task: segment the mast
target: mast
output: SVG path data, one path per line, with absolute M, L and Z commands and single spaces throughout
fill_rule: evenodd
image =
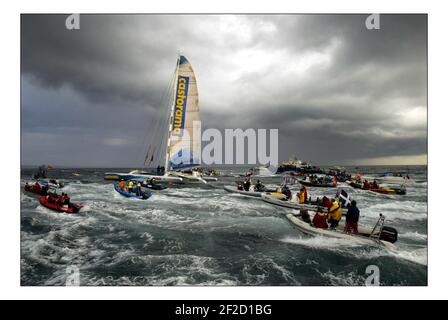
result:
M 176 93 L 178 79 L 178 75 L 180 59 L 180 54 L 178 54 L 175 73 L 175 80 L 173 88 L 173 100 L 169 117 L 168 131 L 167 138 L 166 154 L 165 163 L 165 175 L 167 174 L 169 169 L 170 149 L 170 144 L 172 129 L 174 116 Z

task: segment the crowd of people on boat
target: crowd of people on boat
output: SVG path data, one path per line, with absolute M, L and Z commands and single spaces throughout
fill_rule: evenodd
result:
M 47 200 L 49 203 L 53 203 L 59 205 L 70 205 L 70 198 L 68 194 L 64 193 L 60 195 L 57 194 L 54 190 L 49 188 L 48 184 L 41 186 L 41 184 L 37 181 L 33 184 L 29 184 L 31 183 L 26 182 L 24 188 L 25 191 L 34 193 L 43 196 L 47 196 Z
M 314 216 L 312 219 L 306 209 L 301 210 L 300 213 L 302 220 L 308 223 L 317 228 L 323 229 L 336 230 L 342 218 L 342 207 L 337 199 L 331 199 L 331 207 L 327 209 L 326 213 L 322 207 L 318 207 Z M 347 206 L 348 210 L 346 216 L 345 223 L 344 232 L 351 234 L 358 234 L 358 223 L 360 215 L 360 212 L 356 202 L 354 200 Z
M 325 175 L 327 176 L 318 176 L 314 174 L 308 176 L 309 182 L 313 184 L 328 184 L 335 183 L 336 178 L 333 176 Z
M 380 187 L 375 179 L 371 184 L 368 180 L 364 180 L 363 184 L 362 189 L 368 190 L 375 189 L 379 189 Z
M 238 181 L 237 184 L 237 189 L 241 191 L 244 191 L 249 192 L 251 189 L 252 184 L 253 186 L 253 191 L 256 192 L 264 192 L 268 191 L 267 187 L 260 182 L 260 180 L 258 180 L 254 185 L 252 182 L 250 177 L 245 177 L 247 178 L 243 181 Z M 276 192 L 284 194 L 288 200 L 292 200 L 292 193 L 287 184 L 284 184 L 276 190 Z
M 26 191 L 36 193 L 34 194 L 46 195 L 49 189 L 48 183 L 47 185 L 45 185 L 41 186 L 39 182 L 36 181 L 33 185 L 32 183 L 32 185 L 27 182 L 25 183 L 24 190 Z
M 142 185 L 140 181 L 136 181 L 130 180 L 126 181 L 122 179 L 118 182 L 118 186 L 120 190 L 130 193 L 134 193 L 138 196 L 141 196 L 142 194 L 142 189 L 141 191 Z
M 48 203 L 53 203 L 58 205 L 61 206 L 67 205 L 70 206 L 71 204 L 69 195 L 63 192 L 61 195 L 57 195 L 56 193 L 50 193 L 47 195 L 47 199 Z

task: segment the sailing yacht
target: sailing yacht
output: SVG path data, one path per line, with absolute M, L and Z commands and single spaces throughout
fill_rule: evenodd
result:
M 176 65 L 175 73 L 170 102 L 170 111 L 168 124 L 166 129 L 167 131 L 164 168 L 164 175 L 152 175 L 147 172 L 135 170 L 128 173 L 106 173 L 104 177 L 107 180 L 130 179 L 155 179 L 160 181 L 183 182 L 197 182 L 207 183 L 207 181 L 216 181 L 217 177 L 203 176 L 198 168 L 200 164 L 201 140 L 200 114 L 197 81 L 192 66 L 185 56 L 179 54 Z M 152 153 L 151 160 L 156 151 L 152 148 Z

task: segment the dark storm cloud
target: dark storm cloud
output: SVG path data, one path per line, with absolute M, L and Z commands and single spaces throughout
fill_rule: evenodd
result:
M 181 50 L 190 58 L 198 78 L 203 128 L 278 128 L 280 132 L 280 158 L 286 158 L 294 154 L 317 163 L 336 163 L 350 160 L 380 157 L 426 154 L 426 15 L 381 15 L 381 30 L 367 30 L 364 25 L 366 15 L 244 16 L 122 16 L 81 15 L 81 30 L 69 31 L 64 28 L 66 15 L 23 15 L 22 20 L 22 145 L 24 163 L 47 162 L 75 165 L 135 165 L 141 162 L 148 128 L 156 125 L 157 115 L 164 112 L 161 101 L 173 71 L 177 51 Z M 79 150 L 74 159 L 65 151 L 69 142 Z M 39 139 L 47 139 L 39 150 Z M 61 143 L 61 136 L 67 143 Z

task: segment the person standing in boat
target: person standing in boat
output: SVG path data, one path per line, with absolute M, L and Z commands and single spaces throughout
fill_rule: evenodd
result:
M 133 186 L 134 184 L 132 180 L 130 180 L 128 184 L 128 192 L 131 193 L 132 193 L 133 190 Z
M 306 199 L 305 190 L 304 192 L 304 188 L 303 186 L 300 190 L 299 194 L 298 195 L 298 203 L 300 204 L 304 204 Z
M 306 203 L 308 199 L 308 192 L 306 187 L 304 186 L 302 186 L 304 194 L 304 203 Z
M 330 229 L 335 230 L 337 227 L 342 217 L 342 210 L 340 205 L 338 201 L 334 199 L 332 199 L 332 205 L 329 210 L 329 217 L 328 221 L 330 224 Z
M 349 234 L 358 234 L 358 224 L 360 213 L 360 212 L 356 205 L 357 205 L 356 201 L 352 200 L 350 204 L 346 217 L 346 219 L 345 232 Z
M 141 184 L 139 180 L 137 183 L 136 189 L 136 193 L 139 197 L 141 194 Z
M 119 181 L 118 185 L 120 189 L 120 190 L 124 191 L 125 190 L 125 186 L 126 184 L 124 180 L 123 179 Z

